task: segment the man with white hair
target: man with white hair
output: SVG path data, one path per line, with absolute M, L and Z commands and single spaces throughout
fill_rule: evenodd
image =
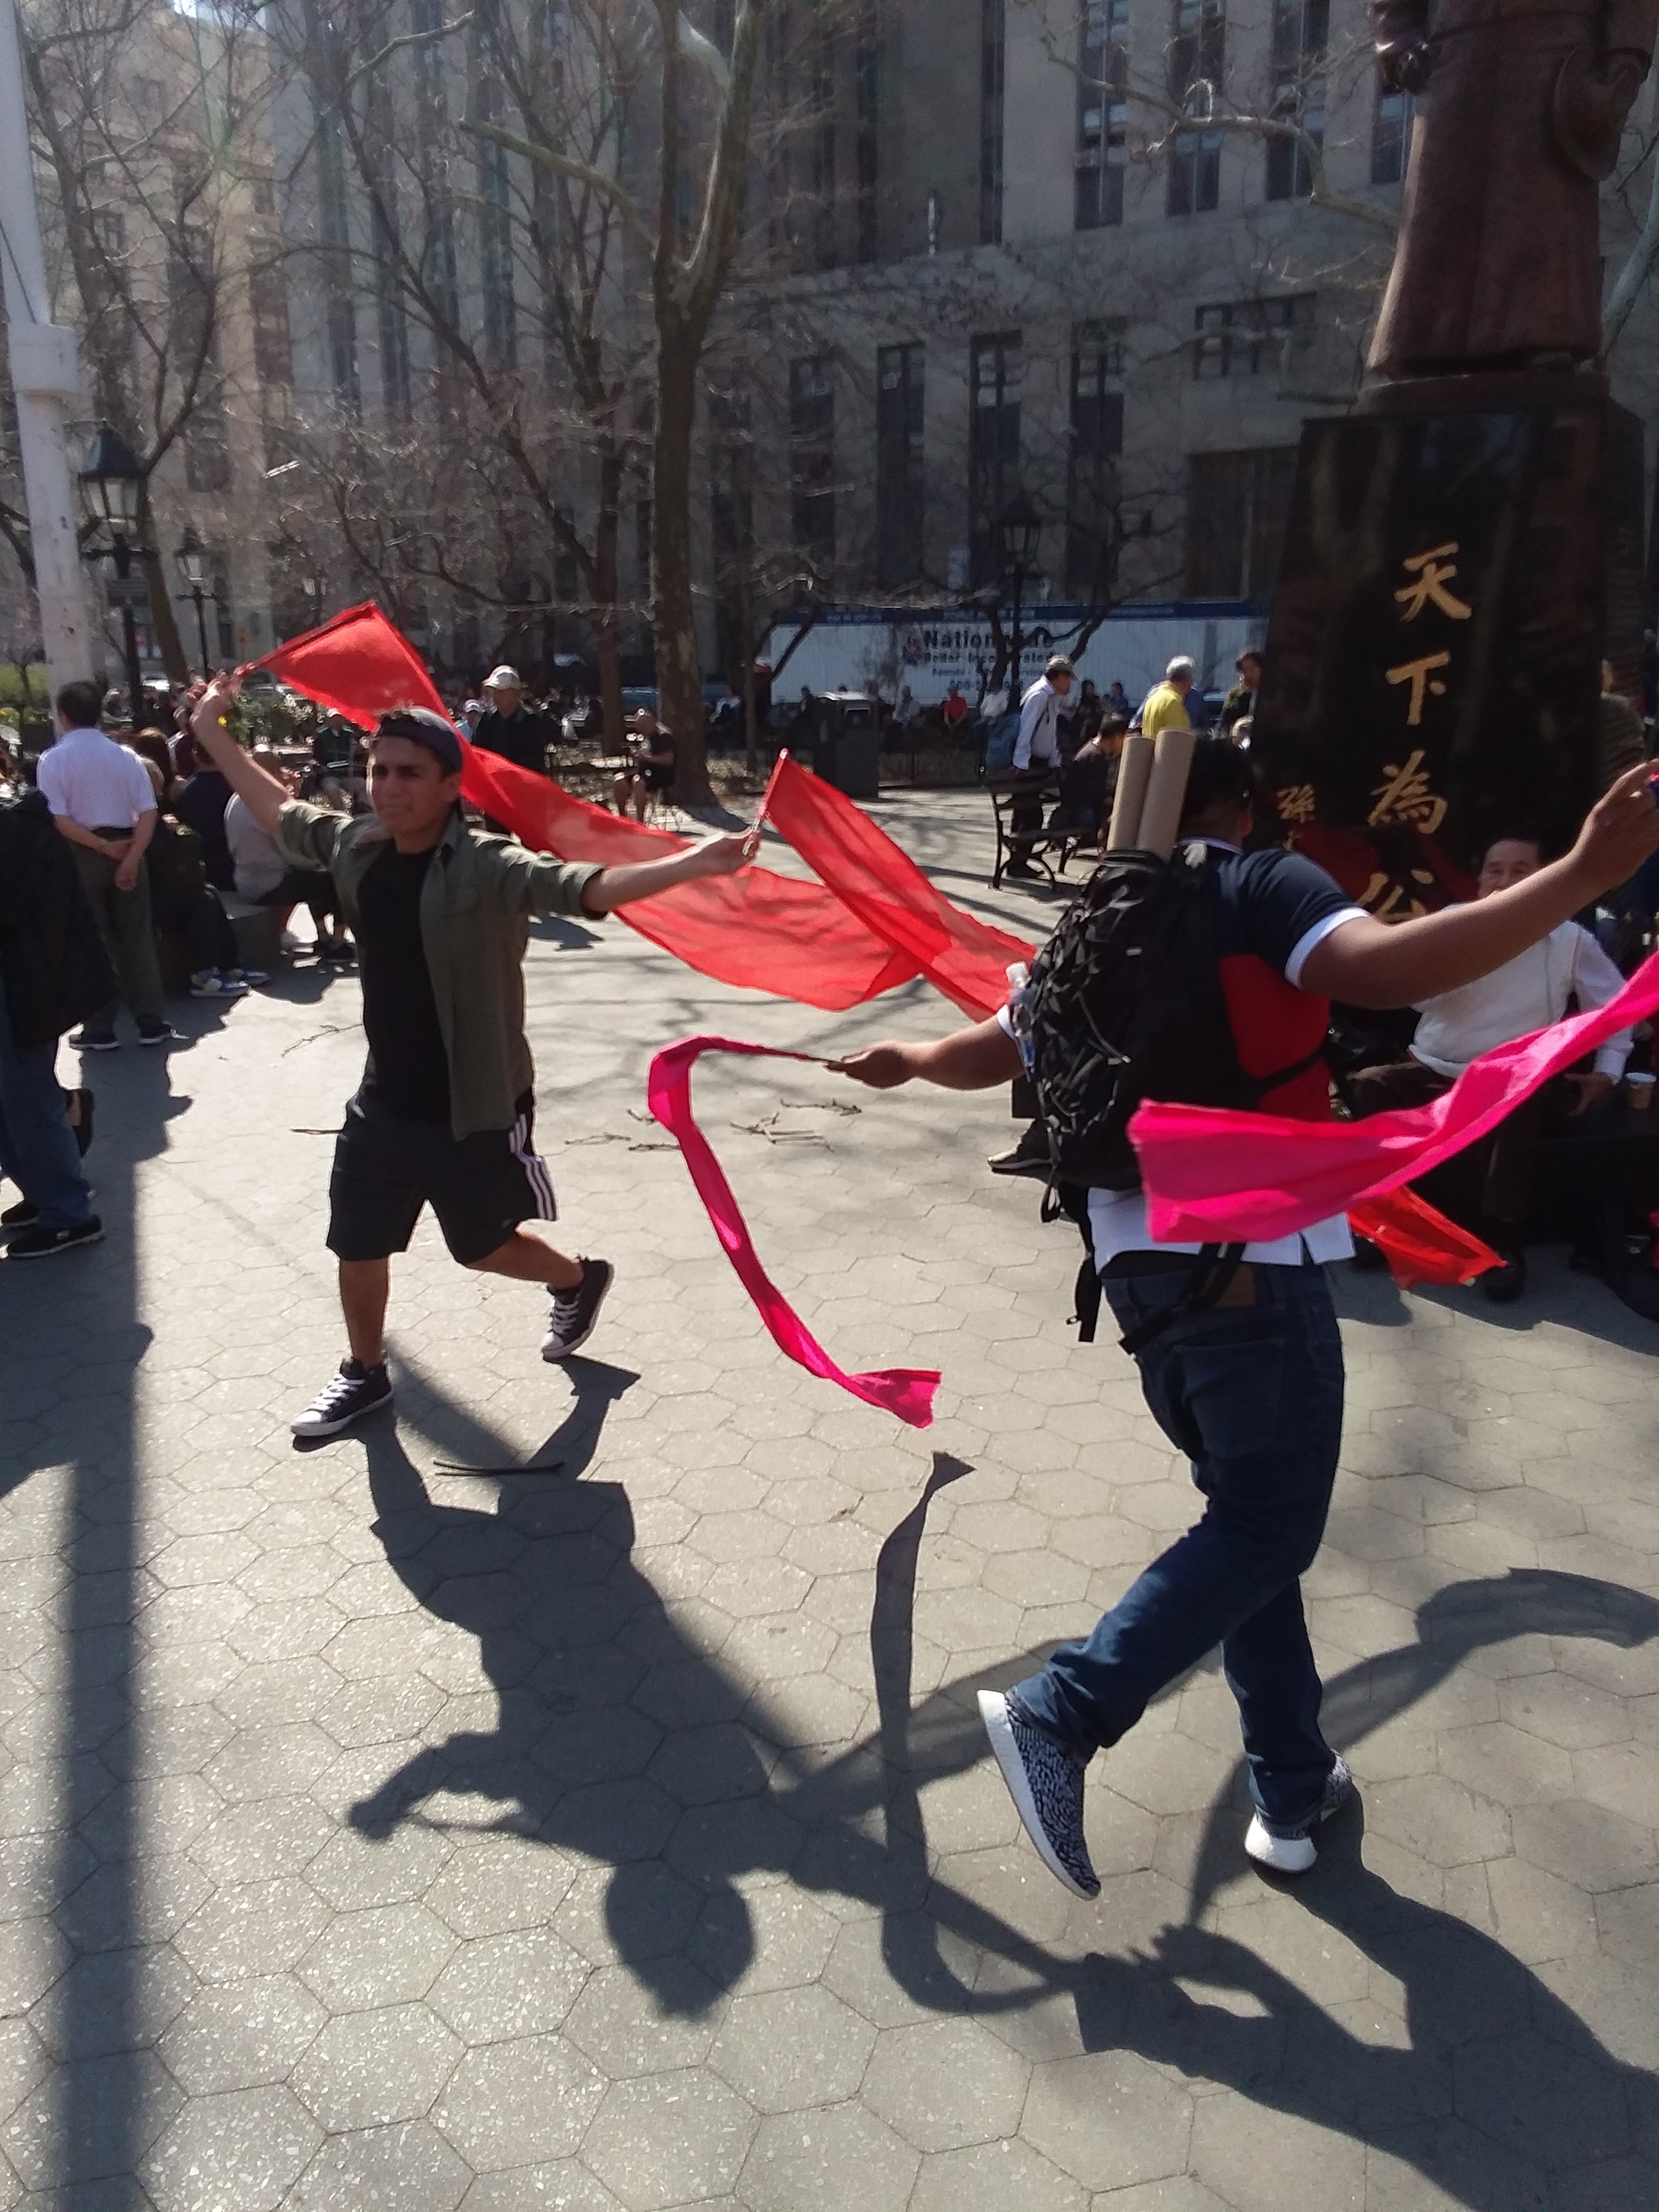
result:
M 1164 680 L 1150 692 L 1141 709 L 1140 726 L 1143 734 L 1154 738 L 1164 729 L 1188 730 L 1193 727 L 1186 702 L 1195 678 L 1195 665 L 1190 658 L 1181 654 L 1169 662 Z
M 547 748 L 555 732 L 548 718 L 524 706 L 524 683 L 518 671 L 503 663 L 493 669 L 483 684 L 489 708 L 477 722 L 471 737 L 475 746 L 543 775 L 547 773 Z
M 1040 792 L 1060 760 L 1059 722 L 1061 704 L 1071 690 L 1074 676 L 1073 664 L 1065 655 L 1054 655 L 1047 663 L 1042 676 L 1026 690 L 1021 701 L 1019 729 L 1011 763 L 1016 775 L 1030 777 L 1035 790 L 1031 797 L 1017 799 L 1012 811 L 1010 861 L 1005 873 L 1016 878 L 1035 877 L 1029 854 L 1043 822 Z

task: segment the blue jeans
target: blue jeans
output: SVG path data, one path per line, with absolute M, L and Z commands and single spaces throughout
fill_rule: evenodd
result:
M 66 1118 L 63 1094 L 56 1076 L 57 1042 L 21 1048 L 15 1047 L 3 987 L 0 983 L 0 1171 L 19 1187 L 27 1200 L 38 1208 L 40 1225 L 52 1230 L 76 1226 L 92 1216 L 91 1194 L 82 1166 L 75 1134 Z
M 1189 1457 L 1206 1507 L 1199 1523 L 1148 1567 L 1086 1640 L 1063 1647 L 1015 1693 L 1032 1720 L 1085 1758 L 1121 1738 L 1155 1695 L 1219 1644 L 1228 1684 L 1239 1705 L 1251 1796 L 1267 1820 L 1292 1825 L 1316 1811 L 1334 1759 L 1318 1727 L 1322 1691 L 1305 1626 L 1298 1582 L 1321 1544 L 1340 1444 L 1345 1376 L 1340 1333 L 1322 1268 L 1256 1266 L 1248 1271 L 1254 1301 L 1174 1324 L 1138 1356 L 1146 1401 L 1166 1436 Z M 1105 1279 L 1106 1295 L 1123 1330 L 1175 1303 L 1188 1279 L 1175 1272 Z

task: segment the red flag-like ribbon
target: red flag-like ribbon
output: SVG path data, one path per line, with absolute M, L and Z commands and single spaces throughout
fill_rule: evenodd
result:
M 1282 1117 L 1150 1103 L 1139 1109 L 1129 1128 L 1140 1160 L 1153 1236 L 1168 1242 L 1252 1240 L 1291 1235 L 1324 1218 L 1391 1193 L 1485 1135 L 1545 1083 L 1614 1034 L 1659 1012 L 1659 955 L 1655 955 L 1607 1005 L 1492 1049 L 1471 1063 L 1448 1093 L 1425 1107 L 1383 1113 L 1358 1122 L 1317 1125 Z
M 811 1056 L 710 1036 L 684 1040 L 656 1054 L 649 1069 L 647 1095 L 651 1113 L 676 1139 L 717 1237 L 779 1348 L 804 1368 L 919 1429 L 932 1425 L 933 1396 L 940 1378 L 939 1371 L 896 1369 L 848 1375 L 830 1358 L 764 1272 L 728 1182 L 692 1115 L 690 1073 L 697 1059 L 708 1051 L 804 1060 Z

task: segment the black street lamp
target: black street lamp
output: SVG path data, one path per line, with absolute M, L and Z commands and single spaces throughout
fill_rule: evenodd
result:
M 185 586 L 183 595 L 191 599 L 194 605 L 198 632 L 201 673 L 204 680 L 210 674 L 209 648 L 204 610 L 208 594 L 205 550 L 193 527 L 187 526 L 175 553 Z
M 315 627 L 320 623 L 322 607 L 326 593 L 326 580 L 321 574 L 312 573 L 303 576 L 301 580 L 301 586 L 307 603 L 311 626 Z
M 1016 493 L 998 518 L 996 526 L 1003 569 L 1012 578 L 1012 615 L 1009 704 L 1011 710 L 1018 707 L 1020 693 L 1023 639 L 1021 630 L 1022 590 L 1024 580 L 1040 573 L 1035 563 L 1042 527 L 1042 518 L 1028 495 L 1022 489 Z
M 100 427 L 78 477 L 84 513 L 94 527 L 110 532 L 111 545 L 91 548 L 88 558 L 112 557 L 116 580 L 114 592 L 121 608 L 130 712 L 135 726 L 141 725 L 143 696 L 133 606 L 138 587 L 131 576 L 132 556 L 146 557 L 147 550 L 135 541 L 143 495 L 143 474 L 135 455 L 117 432 L 106 422 Z

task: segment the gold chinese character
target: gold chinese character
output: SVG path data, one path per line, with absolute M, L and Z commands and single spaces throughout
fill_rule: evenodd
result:
M 1401 618 L 1405 622 L 1414 622 L 1431 604 L 1451 619 L 1463 622 L 1472 618 L 1473 607 L 1455 596 L 1445 587 L 1457 575 L 1456 563 L 1447 556 L 1457 555 L 1459 545 L 1453 541 L 1431 551 L 1405 559 L 1402 565 L 1413 580 L 1394 595 L 1405 610 Z
M 1306 823 L 1314 820 L 1316 813 L 1316 793 L 1311 783 L 1279 788 L 1275 794 L 1277 810 L 1281 821 L 1287 823 Z
M 1404 888 L 1382 872 L 1371 876 L 1359 902 L 1379 920 L 1402 920 L 1422 915 L 1426 910 L 1420 902 L 1413 899 L 1404 910 L 1400 910 L 1401 902 L 1405 896 Z M 1386 899 L 1382 896 L 1386 890 Z
M 1368 820 L 1372 827 L 1393 821 L 1406 823 L 1429 835 L 1439 828 L 1445 817 L 1448 803 L 1431 791 L 1428 776 L 1422 768 L 1424 755 L 1420 749 L 1413 751 L 1403 765 L 1384 764 L 1383 775 L 1389 780 L 1372 793 L 1376 803 Z
M 1421 726 L 1426 696 L 1444 696 L 1448 687 L 1432 675 L 1434 671 L 1450 665 L 1450 653 L 1445 651 L 1385 671 L 1387 683 L 1393 686 L 1409 682 L 1411 686 L 1407 726 L 1413 728 Z

